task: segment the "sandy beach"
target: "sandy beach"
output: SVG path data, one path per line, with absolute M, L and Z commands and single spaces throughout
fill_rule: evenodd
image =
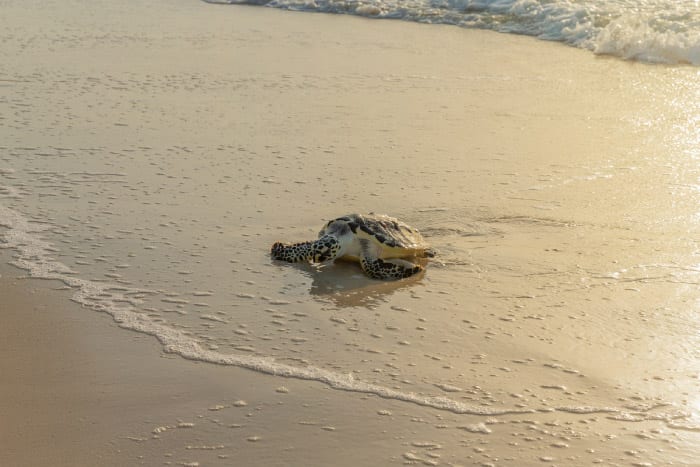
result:
M 197 2 L 11 1 L 3 2 L 0 81 L 0 466 L 247 465 L 278 466 L 437 465 L 523 466 L 536 465 L 700 465 L 700 374 L 698 346 L 698 158 L 700 91 L 697 68 L 627 62 L 532 38 L 452 27 Z M 325 221 L 350 212 L 389 213 L 420 229 L 439 254 L 419 276 L 396 282 L 370 281 L 354 264 L 290 265 L 270 260 L 272 242 L 312 240 Z
M 0 371 L 9 376 L 0 386 L 0 410 L 3 415 L 0 437 L 2 465 L 101 466 L 147 465 L 392 465 L 396 464 L 441 465 L 443 457 L 449 456 L 445 465 L 471 465 L 492 464 L 539 465 L 537 449 L 530 446 L 526 457 L 513 437 L 523 436 L 532 444 L 545 441 L 559 447 L 566 443 L 569 456 L 560 465 L 626 465 L 623 461 L 639 452 L 644 430 L 625 430 L 594 415 L 538 415 L 541 426 L 529 416 L 504 419 L 445 414 L 391 400 L 332 391 L 325 387 L 291 379 L 282 380 L 235 368 L 220 368 L 163 354 L 154 338 L 120 330 L 107 315 L 91 313 L 68 301 L 68 293 L 60 282 L 31 280 L 14 268 L 3 266 L 0 292 L 4 303 Z M 694 448 L 676 438 L 666 439 L 658 454 L 668 453 L 682 465 L 693 465 Z M 582 436 L 582 423 L 595 426 L 595 437 Z M 508 435 L 492 436 L 504 423 L 512 431 Z M 574 450 L 567 445 L 573 437 L 577 442 Z M 666 434 L 651 423 L 658 436 Z
M 0 462 L 7 466 L 231 465 L 367 465 L 404 462 L 404 452 L 439 453 L 440 445 L 426 441 L 432 428 L 425 420 L 418 424 L 408 421 L 418 417 L 434 418 L 428 411 L 373 397 L 349 395 L 356 403 L 347 405 L 348 395 L 332 391 L 322 386 L 287 379 L 281 380 L 241 369 L 212 366 L 163 354 L 157 342 L 149 336 L 121 331 L 107 315 L 87 312 L 69 301 L 62 283 L 32 280 L 10 268 L 3 267 L 0 293 L 3 298 L 2 355 L 0 369 L 7 377 L 0 386 L 0 410 L 4 417 L 0 430 Z

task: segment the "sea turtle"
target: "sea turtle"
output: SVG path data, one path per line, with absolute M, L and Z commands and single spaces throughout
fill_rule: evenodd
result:
M 290 262 L 305 262 L 322 263 L 341 258 L 345 260 L 359 261 L 364 272 L 369 276 L 376 279 L 399 279 L 411 276 L 423 270 L 423 266 L 407 260 L 435 256 L 434 251 L 430 249 L 418 230 L 394 218 L 385 215 L 367 214 L 369 215 L 351 214 L 328 221 L 319 233 L 317 240 L 290 244 L 276 242 L 270 250 L 274 259 Z

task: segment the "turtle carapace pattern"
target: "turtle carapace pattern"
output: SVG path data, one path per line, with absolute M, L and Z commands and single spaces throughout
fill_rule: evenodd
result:
M 370 277 L 376 279 L 393 280 L 409 277 L 422 271 L 423 267 L 410 260 L 435 256 L 434 251 L 430 249 L 418 230 L 394 218 L 385 215 L 367 214 L 369 215 L 351 214 L 328 221 L 319 233 L 317 240 L 289 244 L 277 242 L 271 247 L 271 254 L 274 259 L 290 262 L 301 262 L 322 263 L 340 259 L 359 262 L 364 272 Z

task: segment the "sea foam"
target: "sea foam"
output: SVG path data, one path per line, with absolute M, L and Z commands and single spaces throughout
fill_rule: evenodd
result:
M 700 10 L 696 2 L 679 2 L 672 0 L 642 0 L 635 2 L 619 0 L 353 0 L 204 0 L 210 3 L 247 4 L 299 11 L 347 14 L 376 18 L 393 19 L 436 24 L 450 24 L 467 28 L 478 28 L 532 36 L 545 40 L 555 41 L 592 51 L 597 54 L 614 56 L 624 59 L 656 63 L 700 65 Z
M 700 65 L 700 31 L 690 30 L 675 31 L 670 27 L 661 31 L 653 26 L 654 18 L 650 16 L 625 16 L 611 22 L 599 31 L 591 43 L 591 47 L 595 53 L 616 56 L 626 59 L 657 63 L 684 64 Z

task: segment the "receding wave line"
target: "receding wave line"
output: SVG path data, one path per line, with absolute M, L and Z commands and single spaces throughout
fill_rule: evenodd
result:
M 357 380 L 352 375 L 335 372 L 313 366 L 297 367 L 276 362 L 272 357 L 264 357 L 234 354 L 225 354 L 203 348 L 196 340 L 180 331 L 154 321 L 144 314 L 137 312 L 140 300 L 134 296 L 156 292 L 80 278 L 66 265 L 53 259 L 52 255 L 57 251 L 51 244 L 41 238 L 41 233 L 52 228 L 51 224 L 29 221 L 16 211 L 0 205 L 0 227 L 6 229 L 0 237 L 0 248 L 16 251 L 12 264 L 28 272 L 30 277 L 60 281 L 75 290 L 72 300 L 88 308 L 109 314 L 121 327 L 153 336 L 159 340 L 166 352 L 178 355 L 186 359 L 244 368 L 270 375 L 320 382 L 334 389 L 375 395 L 384 398 L 456 413 L 487 416 L 555 411 L 580 414 L 616 414 L 624 417 L 628 415 L 625 410 L 608 407 L 581 407 L 505 408 L 477 407 L 445 397 L 422 395 L 410 392 L 404 392 Z M 660 418 L 673 420 L 672 414 Z M 658 413 L 653 419 L 660 419 Z
M 30 222 L 18 213 L 0 205 L 0 226 L 6 227 L 0 247 L 18 252 L 11 264 L 29 272 L 30 277 L 60 281 L 74 289 L 72 300 L 88 308 L 110 314 L 121 327 L 154 336 L 160 341 L 166 352 L 175 354 L 187 359 L 244 368 L 271 375 L 321 382 L 335 389 L 376 395 L 384 398 L 407 402 L 461 414 L 486 415 L 499 415 L 515 413 L 532 413 L 532 409 L 500 409 L 475 407 L 444 397 L 423 396 L 413 393 L 402 392 L 378 385 L 365 383 L 356 379 L 350 374 L 343 374 L 312 366 L 296 367 L 276 362 L 274 358 L 222 353 L 205 349 L 194 339 L 180 331 L 154 321 L 137 310 L 140 300 L 132 296 L 150 291 L 90 280 L 77 277 L 69 267 L 51 258 L 51 254 L 56 251 L 51 244 L 39 238 L 41 233 L 51 228 L 49 224 Z

